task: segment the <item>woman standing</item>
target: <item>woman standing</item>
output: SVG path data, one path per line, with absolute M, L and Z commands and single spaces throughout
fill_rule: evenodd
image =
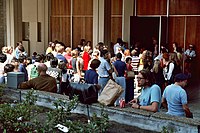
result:
M 88 70 L 88 64 L 91 58 L 89 54 L 90 46 L 86 46 L 85 45 L 84 50 L 82 58 L 84 62 L 83 71 L 86 72 L 84 71 Z

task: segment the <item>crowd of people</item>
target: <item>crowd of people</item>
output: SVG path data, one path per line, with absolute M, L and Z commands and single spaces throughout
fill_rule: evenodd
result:
M 3 47 L 0 56 L 0 83 L 6 83 L 6 76 L 8 72 L 23 72 L 24 76 L 25 82 L 19 84 L 19 88 L 25 89 L 32 88 L 40 90 L 58 93 L 62 94 L 66 92 L 66 86 L 71 82 L 79 82 L 83 79 L 86 83 L 100 85 L 99 96 L 110 78 L 116 81 L 125 91 L 125 102 L 131 104 L 132 108 L 136 108 L 156 112 L 160 109 L 162 103 L 164 107 L 168 108 L 168 114 L 182 116 L 186 115 L 187 117 L 191 117 L 191 113 L 187 105 L 187 95 L 183 88 L 187 84 L 187 80 L 191 77 L 191 65 L 196 56 L 193 43 L 189 47 L 185 52 L 182 52 L 182 48 L 176 43 L 172 43 L 173 51 L 171 52 L 165 47 L 161 46 L 159 54 L 158 45 L 156 39 L 152 38 L 152 44 L 153 50 L 148 50 L 139 46 L 138 43 L 129 49 L 120 37 L 118 38 L 116 43 L 113 48 L 107 49 L 109 48 L 100 41 L 92 50 L 91 41 L 86 42 L 86 39 L 81 39 L 80 43 L 76 48 L 66 47 L 64 43 L 58 41 L 50 42 L 45 54 L 39 54 L 35 51 L 31 57 L 29 57 L 23 46 L 22 42 L 18 42 L 16 48 L 8 47 Z M 137 75 L 138 86 L 141 87 L 141 94 L 138 99 L 134 99 L 134 90 L 135 86 L 134 81 L 135 77 L 128 74 L 132 71 Z M 138 60 L 137 65 L 137 69 L 135 69 L 131 62 Z M 183 68 L 183 61 L 185 65 Z

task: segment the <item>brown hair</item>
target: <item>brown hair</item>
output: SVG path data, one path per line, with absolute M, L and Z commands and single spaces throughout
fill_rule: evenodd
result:
M 91 62 L 90 67 L 95 70 L 97 68 L 98 68 L 101 62 L 97 59 L 93 59 Z
M 154 83 L 155 79 L 152 73 L 147 69 L 144 69 L 138 72 L 141 73 L 145 80 L 146 78 L 148 81 L 146 84 L 150 86 Z
M 169 54 L 168 53 L 164 53 L 162 57 L 167 61 L 169 61 Z

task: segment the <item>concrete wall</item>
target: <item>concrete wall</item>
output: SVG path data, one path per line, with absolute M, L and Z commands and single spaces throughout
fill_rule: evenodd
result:
M 6 11 L 5 4 L 5 0 L 0 0 L 0 50 L 2 46 L 3 47 L 5 43 L 6 39 L 5 40 L 6 35 L 5 34 L 6 26 L 5 25 L 6 21 L 6 17 L 5 13 Z
M 22 0 L 22 22 L 28 22 L 29 24 L 29 43 L 30 55 L 32 55 L 32 53 L 36 51 L 36 52 L 41 54 L 44 53 L 44 52 L 48 45 L 48 0 Z M 38 41 L 38 22 L 42 23 L 41 24 L 41 41 Z
M 177 133 L 199 133 L 200 131 L 200 122 L 197 120 L 188 118 L 180 117 L 176 117 L 168 115 L 162 112 L 159 112 L 155 113 L 141 110 L 135 109 L 129 107 L 123 108 L 122 109 L 118 107 L 104 107 L 104 112 L 108 114 L 110 120 L 120 123 L 132 126 L 138 127 L 142 129 L 150 130 L 160 132 L 162 131 L 163 127 L 165 127 L 169 130 L 170 129 Z M 38 105 L 54 109 L 53 103 L 54 101 L 59 99 L 64 100 L 69 100 L 67 96 L 58 94 L 40 91 L 36 92 L 38 100 L 36 103 Z M 11 98 L 13 98 L 16 100 L 24 99 L 26 94 L 28 90 L 24 90 L 4 89 L 4 94 L 5 94 Z M 95 114 L 100 115 L 102 107 L 98 104 L 94 104 L 89 106 L 89 107 L 90 114 L 97 113 Z M 77 108 L 72 112 L 77 113 L 88 115 L 87 114 L 87 110 L 86 105 L 82 104 L 78 104 Z

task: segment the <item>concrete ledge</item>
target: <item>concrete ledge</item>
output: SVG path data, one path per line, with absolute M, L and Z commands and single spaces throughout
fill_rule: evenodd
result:
M 199 133 L 200 131 L 200 121 L 193 119 L 186 118 L 182 117 L 176 117 L 168 115 L 163 112 L 159 112 L 155 113 L 141 110 L 135 109 L 129 107 L 123 108 L 122 109 L 117 107 L 106 107 L 108 106 L 104 107 L 104 111 L 109 115 L 109 119 L 116 122 L 132 126 L 134 126 L 138 127 L 142 129 L 150 130 L 154 131 L 161 132 L 162 128 L 165 127 L 168 129 L 172 129 L 174 132 L 181 133 L 189 133 L 187 132 L 195 133 Z M 54 108 L 53 106 L 53 102 L 58 99 L 62 99 L 68 101 L 69 101 L 68 97 L 63 95 L 53 93 L 38 91 L 36 93 L 38 96 L 38 100 L 36 103 L 37 105 L 46 107 L 50 108 Z M 13 99 L 18 100 L 23 100 L 25 95 L 26 94 L 28 90 L 24 90 L 4 89 L 4 92 L 6 96 L 8 96 Z M 97 113 L 95 114 L 100 115 L 101 111 L 102 108 L 100 104 L 96 103 L 92 105 L 90 105 L 89 111 L 90 109 L 90 114 Z M 86 105 L 82 104 L 79 104 L 75 110 L 73 112 L 87 115 L 87 110 Z

